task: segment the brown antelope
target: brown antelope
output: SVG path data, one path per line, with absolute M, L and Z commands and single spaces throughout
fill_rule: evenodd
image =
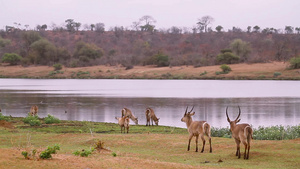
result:
M 122 117 L 127 116 L 125 117 L 129 117 L 137 126 L 138 122 L 138 118 L 133 115 L 131 111 L 127 108 L 123 108 L 121 112 L 122 112 Z
M 240 145 L 241 141 L 244 145 L 245 147 L 244 159 L 249 159 L 249 156 L 251 139 L 253 139 L 252 134 L 253 136 L 253 131 L 250 125 L 248 124 L 236 124 L 242 119 L 239 119 L 241 112 L 240 108 L 238 105 L 239 111 L 239 113 L 237 117 L 234 121 L 231 121 L 228 115 L 228 106 L 226 109 L 226 114 L 228 123 L 229 121 L 230 126 L 230 130 L 232 134 L 232 136 L 235 140 L 237 146 L 236 157 L 237 155 L 239 159 L 241 155 L 240 150 Z M 247 151 L 248 148 L 248 153 L 246 153 Z
M 157 126 L 160 118 L 157 118 L 155 114 L 153 109 L 151 108 L 147 108 L 145 113 L 147 122 L 146 121 L 146 126 L 148 126 L 148 123 L 150 127 L 150 119 L 152 122 L 152 127 L 153 125 L 153 120 Z
M 38 112 L 38 107 L 39 106 L 35 105 L 33 106 L 32 106 L 30 110 L 29 115 L 34 116 L 36 116 Z
M 118 120 L 118 123 L 121 128 L 121 134 L 122 132 L 124 127 L 124 134 L 126 129 L 127 129 L 127 134 L 129 131 L 129 117 L 125 116 L 123 117 L 118 117 L 120 118 L 116 117 L 114 118 Z
M 190 113 L 192 112 L 194 107 L 190 110 L 192 111 L 187 112 L 188 108 L 187 106 L 184 116 L 181 120 L 181 121 L 186 123 L 189 134 L 189 138 L 188 149 L 189 152 L 190 148 L 190 144 L 191 140 L 195 135 L 196 139 L 196 152 L 198 152 L 198 142 L 199 134 L 203 142 L 203 146 L 201 152 L 202 153 L 203 153 L 206 140 L 205 142 L 205 140 L 204 135 L 208 136 L 209 140 L 210 148 L 210 153 L 212 152 L 211 139 L 210 125 L 205 121 L 193 121 L 191 115 L 192 117 L 195 113 L 196 112 Z

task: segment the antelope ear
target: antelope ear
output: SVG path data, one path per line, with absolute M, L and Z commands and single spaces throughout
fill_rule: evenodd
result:
M 236 123 L 240 122 L 241 119 L 237 119 L 239 120 L 236 120 Z
M 189 115 L 192 116 L 196 113 L 194 112 Z

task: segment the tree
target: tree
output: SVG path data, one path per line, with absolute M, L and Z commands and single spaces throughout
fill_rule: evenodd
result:
M 291 26 L 285 26 L 285 33 L 288 34 L 292 34 L 294 30 L 295 29 Z
M 8 46 L 11 42 L 11 41 L 7 39 L 3 39 L 0 35 L 0 49 L 6 46 L 7 44 Z
M 152 16 L 146 15 L 144 16 L 139 19 L 139 23 L 144 22 L 145 24 L 140 26 L 141 30 L 142 31 L 146 31 L 153 32 L 155 27 L 156 26 L 152 24 L 156 23 L 156 21 Z
M 54 63 L 58 62 L 57 54 L 57 50 L 55 46 L 50 42 L 46 39 L 43 39 L 43 38 L 37 41 L 36 41 L 30 45 L 30 50 L 28 56 L 30 63 L 37 64 L 47 65 L 51 65 Z
M 253 27 L 249 26 L 247 28 L 247 33 L 250 33 L 252 28 Z
M 90 27 L 92 32 L 94 30 L 95 26 L 95 24 L 91 24 Z
M 86 62 L 90 62 L 90 59 L 92 59 L 94 60 L 103 56 L 104 52 L 103 49 L 102 49 L 98 47 L 94 44 L 91 44 L 83 42 L 78 42 L 76 45 L 75 54 L 74 52 L 74 57 L 79 59 L 81 61 Z
M 295 29 L 297 32 L 298 35 L 300 32 L 300 27 L 296 27 Z
M 166 55 L 161 52 L 159 52 L 159 53 L 153 56 L 154 61 L 154 65 L 155 63 L 158 67 L 162 67 L 170 65 L 169 64 L 169 59 L 168 55 Z
M 74 26 L 76 29 L 77 32 L 81 26 L 81 23 L 77 22 L 76 23 L 75 21 Z
M 31 44 L 41 39 L 41 37 L 39 33 L 40 32 L 32 31 L 27 31 L 22 33 L 22 38 L 24 42 L 25 46 L 27 50 L 28 51 Z
M 15 53 L 5 53 L 2 58 L 2 62 L 7 63 L 9 63 L 11 65 L 15 65 L 17 64 L 21 61 L 22 57 Z
M 220 64 L 228 64 L 237 63 L 239 60 L 240 59 L 239 56 L 237 56 L 233 54 L 231 49 L 225 49 L 221 50 L 221 53 L 217 55 L 217 62 Z
M 65 19 L 66 25 L 66 27 L 69 32 L 73 32 L 75 30 L 74 26 L 75 28 L 75 23 L 73 19 L 67 19 L 66 21 Z
M 234 41 L 230 43 L 230 48 L 232 49 L 233 53 L 240 57 L 241 59 L 241 61 L 247 61 L 248 57 L 248 56 L 251 52 L 251 48 L 250 43 L 243 41 L 240 39 L 235 39 Z
M 41 27 L 41 28 L 44 32 L 47 28 L 47 25 L 45 24 L 44 23 Z
M 256 25 L 256 26 L 253 27 L 253 32 L 258 33 L 260 31 L 260 27 Z
M 219 25 L 215 28 L 217 31 L 217 32 L 221 32 L 223 28 L 223 27 Z
M 104 33 L 105 29 L 105 24 L 103 23 L 96 23 L 95 26 L 95 31 L 99 33 Z
M 199 18 L 197 23 L 200 31 L 201 32 L 204 30 L 206 33 L 208 30 L 208 25 L 209 25 L 214 21 L 214 17 L 213 19 L 212 17 L 207 15 L 208 16 L 203 16 L 200 20 Z

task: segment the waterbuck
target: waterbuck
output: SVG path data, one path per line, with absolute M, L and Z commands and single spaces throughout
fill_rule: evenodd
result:
M 127 108 L 123 108 L 121 111 L 122 113 L 122 117 L 127 116 L 125 117 L 129 117 L 137 126 L 138 122 L 138 118 L 133 115 L 131 111 Z
M 253 131 L 250 125 L 245 123 L 243 124 L 236 124 L 242 119 L 239 119 L 239 118 L 241 114 L 241 110 L 239 106 L 238 105 L 239 111 L 239 113 L 236 119 L 232 121 L 230 119 L 228 115 L 228 107 L 226 107 L 226 111 L 227 121 L 229 122 L 230 126 L 230 130 L 232 134 L 232 136 L 235 140 L 237 146 L 236 157 L 237 155 L 239 159 L 241 155 L 240 150 L 240 145 L 241 141 L 244 145 L 245 147 L 244 159 L 249 159 L 249 156 L 251 139 L 253 139 Z M 248 153 L 247 151 L 248 149 Z
M 39 106 L 35 105 L 33 106 L 32 106 L 30 110 L 29 115 L 34 116 L 36 116 L 38 112 L 38 107 Z
M 146 117 L 146 126 L 148 126 L 149 125 L 150 127 L 150 119 L 152 123 L 152 127 L 153 125 L 153 120 L 157 126 L 160 118 L 157 118 L 155 114 L 153 109 L 151 108 L 147 108 L 145 113 Z
M 118 123 L 121 128 L 121 134 L 123 130 L 124 127 L 124 134 L 126 129 L 127 129 L 127 134 L 129 131 L 129 117 L 125 116 L 123 117 L 116 117 L 114 118 L 118 120 Z
M 205 121 L 193 121 L 191 115 L 192 117 L 195 113 L 196 112 L 191 113 L 193 109 L 194 107 L 191 110 L 191 111 L 187 112 L 188 108 L 187 106 L 184 116 L 181 120 L 181 121 L 186 123 L 189 134 L 188 151 L 190 150 L 190 143 L 193 136 L 197 137 L 196 138 L 196 152 L 198 152 L 198 141 L 199 135 L 201 138 L 203 143 L 203 147 L 202 148 L 201 153 L 203 153 L 205 145 L 205 140 L 204 135 L 208 136 L 209 140 L 210 148 L 210 153 L 212 152 L 211 139 L 211 134 L 210 125 Z

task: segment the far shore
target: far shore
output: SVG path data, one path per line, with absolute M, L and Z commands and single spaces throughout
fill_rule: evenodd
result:
M 270 63 L 240 64 L 234 64 L 228 65 L 231 67 L 232 71 L 226 74 L 218 73 L 222 71 L 220 65 L 200 67 L 186 66 L 163 67 L 149 66 L 135 66 L 131 69 L 126 70 L 126 68 L 122 66 L 104 66 L 104 65 L 85 67 L 78 67 L 74 68 L 64 67 L 61 70 L 55 71 L 53 67 L 49 66 L 32 66 L 24 67 L 19 65 L 15 66 L 0 65 L 0 78 L 22 78 L 45 79 L 214 79 L 237 80 L 300 80 L 300 69 L 288 69 L 289 64 L 282 62 L 270 62 Z

